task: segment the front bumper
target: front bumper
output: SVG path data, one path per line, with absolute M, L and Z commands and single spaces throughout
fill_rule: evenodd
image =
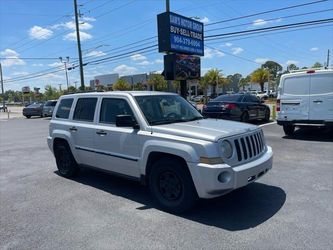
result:
M 234 167 L 224 164 L 211 165 L 200 163 L 188 163 L 190 167 L 191 172 L 197 192 L 200 198 L 211 198 L 223 195 L 233 190 L 247 185 L 248 184 L 253 182 L 261 177 L 266 173 L 272 168 L 273 154 L 271 147 L 267 146 L 266 152 L 259 158 L 253 161 Z M 222 177 L 219 181 L 219 176 Z

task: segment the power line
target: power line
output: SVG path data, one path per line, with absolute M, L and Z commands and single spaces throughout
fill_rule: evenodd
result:
M 0 57 L 1 60 L 8 60 L 12 59 L 14 60 L 18 59 L 27 60 L 57 60 L 60 58 L 58 57 L 48 57 L 50 58 L 46 57 L 18 57 L 20 58 L 16 57 Z M 78 59 L 76 58 L 71 58 L 74 59 Z
M 219 21 L 213 22 L 205 25 L 205 26 L 209 26 L 214 25 L 221 23 L 233 21 L 246 18 L 255 16 L 265 14 L 276 12 L 284 10 L 296 8 L 306 6 L 320 3 L 329 1 L 327 0 L 317 0 L 319 1 L 314 1 L 312 2 L 295 5 L 285 7 L 271 10 L 260 12 L 255 13 L 238 17 L 233 18 Z

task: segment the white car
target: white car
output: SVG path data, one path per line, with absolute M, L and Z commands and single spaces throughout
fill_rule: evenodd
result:
M 110 92 L 78 94 L 62 96 L 56 106 L 49 127 L 48 146 L 54 154 L 60 175 L 67 177 L 71 177 L 78 173 L 80 167 L 91 167 L 137 180 L 148 185 L 153 196 L 160 208 L 173 212 L 182 212 L 194 205 L 198 198 L 211 198 L 223 195 L 253 182 L 268 172 L 272 167 L 273 152 L 271 148 L 266 145 L 262 129 L 257 126 L 237 122 L 212 119 L 204 119 L 198 111 L 188 102 L 180 96 L 170 93 L 140 91 L 126 92 L 115 92 Z
M 279 85 L 277 103 L 277 110 L 278 114 L 277 119 L 277 124 L 282 125 L 286 135 L 293 135 L 296 126 L 333 126 L 333 69 L 315 70 L 310 69 L 306 71 L 286 74 L 282 75 Z

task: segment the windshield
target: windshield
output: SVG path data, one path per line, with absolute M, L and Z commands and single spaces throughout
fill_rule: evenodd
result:
M 45 106 L 55 106 L 57 102 L 58 101 L 50 101 L 46 102 Z
M 135 97 L 136 100 L 146 119 L 150 125 L 156 125 L 173 123 L 180 122 L 185 122 L 203 119 L 201 115 L 191 104 L 181 97 L 177 95 L 153 95 L 151 96 L 139 96 Z

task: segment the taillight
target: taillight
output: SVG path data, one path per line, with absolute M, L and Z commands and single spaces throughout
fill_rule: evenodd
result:
M 232 110 L 237 108 L 236 104 L 232 103 L 229 103 L 224 105 L 225 109 L 227 109 Z
M 280 110 L 280 99 L 277 99 L 277 102 L 276 105 L 277 103 L 276 110 L 278 113 Z
M 305 73 L 312 74 L 310 73 L 315 73 L 315 70 L 309 70 Z

